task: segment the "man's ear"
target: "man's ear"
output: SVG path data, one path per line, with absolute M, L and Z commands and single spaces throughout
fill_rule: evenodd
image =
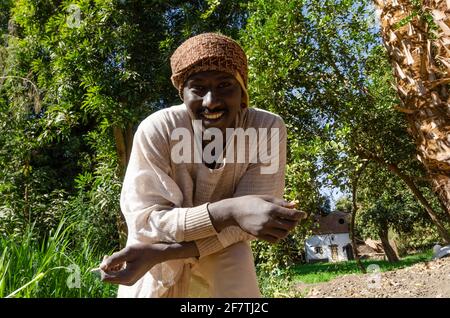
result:
M 241 85 L 241 109 L 243 109 L 247 107 L 245 100 L 245 96 L 246 96 L 244 91 Z

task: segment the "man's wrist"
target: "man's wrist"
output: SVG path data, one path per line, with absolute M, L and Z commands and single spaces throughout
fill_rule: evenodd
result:
M 229 199 L 226 199 L 208 204 L 207 207 L 210 216 L 211 222 L 215 228 L 217 232 L 223 231 L 222 230 L 227 227 L 235 224 L 234 215 L 234 209 L 233 198 Z

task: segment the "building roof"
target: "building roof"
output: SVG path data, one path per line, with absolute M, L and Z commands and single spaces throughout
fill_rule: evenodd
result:
M 347 213 L 338 211 L 334 211 L 326 215 L 318 215 L 314 216 L 314 220 L 315 220 L 313 228 L 313 235 L 332 234 L 349 233 L 350 229 L 350 223 L 351 217 L 350 213 Z

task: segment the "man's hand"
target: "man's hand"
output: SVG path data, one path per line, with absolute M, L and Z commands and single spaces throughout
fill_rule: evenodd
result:
M 295 203 L 287 201 L 266 195 L 250 195 L 240 197 L 227 199 L 207 205 L 214 225 L 215 216 L 222 227 L 217 229 L 220 231 L 224 226 L 237 225 L 243 230 L 259 239 L 262 239 L 274 243 L 287 236 L 290 231 L 297 225 L 300 220 L 306 218 L 306 213 L 295 209 Z
M 155 265 L 164 261 L 167 260 L 167 244 L 149 244 L 140 243 L 128 246 L 121 250 L 104 259 L 100 267 L 101 271 L 101 280 L 105 282 L 130 286 L 134 284 L 148 271 Z

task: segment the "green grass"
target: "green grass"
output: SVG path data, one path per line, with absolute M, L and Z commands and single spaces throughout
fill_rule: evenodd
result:
M 361 273 L 355 261 L 346 261 L 348 262 L 330 263 L 298 264 L 290 270 L 290 273 L 294 282 L 313 283 L 326 282 L 339 276 L 356 273 Z M 407 256 L 403 258 L 397 263 L 389 263 L 388 261 L 380 260 L 369 260 L 371 259 L 362 260 L 363 265 L 366 267 L 372 264 L 378 265 L 381 272 L 393 270 L 410 266 L 416 263 L 423 262 L 431 259 L 432 255 L 432 250 L 429 251 Z
M 71 233 L 77 223 L 67 224 L 63 222 L 47 238 L 41 242 L 36 241 L 33 236 L 33 228 L 28 229 L 26 237 L 0 237 L 0 297 L 50 297 L 115 297 L 117 290 L 117 286 L 103 283 L 90 272 L 91 268 L 97 267 L 104 254 L 111 254 L 94 245 L 95 240 L 87 233 L 82 242 L 72 242 Z M 79 276 L 77 271 L 79 268 Z

